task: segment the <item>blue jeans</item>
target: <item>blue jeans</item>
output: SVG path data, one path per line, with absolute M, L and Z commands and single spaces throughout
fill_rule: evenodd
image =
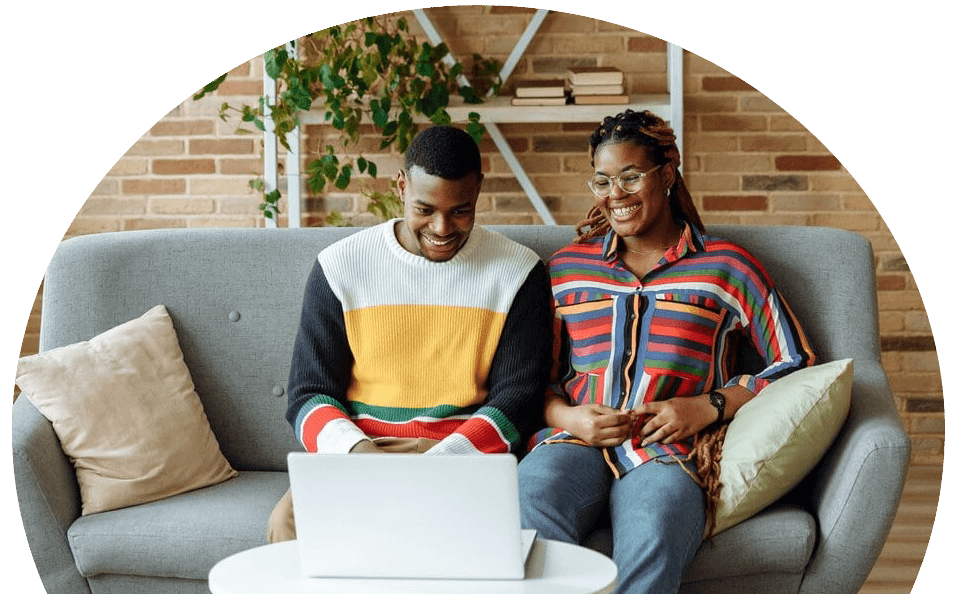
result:
M 677 593 L 682 576 L 701 543 L 705 520 L 704 492 L 678 464 L 652 461 L 635 468 L 620 479 L 615 478 L 599 449 L 567 443 L 556 443 L 538 447 L 525 457 L 519 464 L 519 483 L 522 527 L 536 529 L 541 537 L 579 545 L 609 511 L 613 534 L 613 559 L 618 569 L 618 593 Z

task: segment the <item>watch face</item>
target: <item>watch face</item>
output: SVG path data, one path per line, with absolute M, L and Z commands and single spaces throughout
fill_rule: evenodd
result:
M 709 400 L 711 404 L 718 410 L 718 421 L 723 419 L 724 415 L 725 407 L 725 396 L 719 392 L 715 391 L 709 393 Z

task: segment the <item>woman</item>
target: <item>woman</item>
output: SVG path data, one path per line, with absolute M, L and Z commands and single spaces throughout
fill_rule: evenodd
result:
M 740 246 L 707 235 L 678 170 L 680 158 L 672 129 L 653 113 L 628 111 L 606 119 L 589 139 L 595 175 L 587 182 L 597 201 L 577 230 L 578 238 L 551 258 L 550 274 L 555 303 L 554 382 L 547 394 L 544 415 L 548 427 L 531 440 L 532 450 L 519 465 L 523 527 L 536 529 L 542 537 L 579 544 L 607 513 L 613 530 L 613 558 L 619 569 L 620 593 L 677 593 L 683 573 L 694 556 L 716 506 L 718 465 L 713 458 L 727 421 L 769 382 L 810 364 L 815 360 L 800 327 L 760 264 Z M 752 345 L 764 366 L 753 375 L 733 372 L 735 351 L 740 342 Z

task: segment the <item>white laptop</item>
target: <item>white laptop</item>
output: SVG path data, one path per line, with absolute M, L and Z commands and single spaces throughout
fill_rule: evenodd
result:
M 414 454 L 380 453 L 337 455 L 294 452 L 287 455 L 302 575 L 317 577 L 458 579 L 523 579 L 525 562 L 536 532 L 521 531 L 516 458 L 511 454 L 428 456 Z

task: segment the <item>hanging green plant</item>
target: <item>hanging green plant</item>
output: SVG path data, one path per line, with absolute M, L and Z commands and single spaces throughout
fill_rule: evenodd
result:
M 277 81 L 277 98 L 272 106 L 262 97 L 255 106 L 234 107 L 225 102 L 220 109 L 220 117 L 225 120 L 234 112 L 241 122 L 238 131 L 247 131 L 243 124 L 251 124 L 258 130 L 265 131 L 265 116 L 268 110 L 278 142 L 289 150 L 285 135 L 300 126 L 302 113 L 309 110 L 323 110 L 323 121 L 338 131 L 337 145 L 327 144 L 307 163 L 305 171 L 307 185 L 311 193 L 318 194 L 330 185 L 344 191 L 358 174 L 376 179 L 378 172 L 375 162 L 351 149 L 360 141 L 361 125 L 371 125 L 380 135 L 380 151 L 393 148 L 402 155 L 417 131 L 414 116 L 422 115 L 435 124 L 451 124 L 451 117 L 447 111 L 452 95 L 460 96 L 467 104 L 478 104 L 489 91 L 496 93 L 501 85 L 498 61 L 474 55 L 472 72 L 467 79 L 463 63 L 443 59 L 450 53 L 445 44 L 434 46 L 427 42 L 418 42 L 410 31 L 405 19 L 383 15 L 329 28 L 306 36 L 292 43 L 292 53 L 284 45 L 264 54 L 265 73 Z M 367 210 L 383 220 L 399 215 L 402 209 L 394 185 L 389 192 L 378 192 L 361 185 L 360 192 L 369 199 Z M 250 184 L 264 194 L 264 201 L 260 208 L 269 219 L 278 215 L 279 191 L 266 192 L 262 181 L 256 180 Z M 465 128 L 479 144 L 484 131 L 478 113 L 470 112 Z M 224 81 L 222 76 L 193 96 L 198 99 L 215 90 Z M 328 224 L 345 224 L 343 217 L 334 211 L 327 219 Z

